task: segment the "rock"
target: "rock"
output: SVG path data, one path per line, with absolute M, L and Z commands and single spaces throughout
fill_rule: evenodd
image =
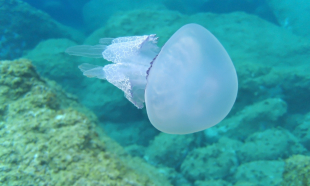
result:
M 308 19 L 310 16 L 310 11 L 309 13 L 310 6 L 309 1 L 305 0 L 297 0 L 293 1 L 287 0 L 269 0 L 265 2 L 267 2 L 276 16 L 278 21 L 282 27 L 286 28 L 286 29 L 290 30 L 297 35 L 308 37 L 310 40 L 310 20 Z
M 143 158 L 143 157 L 145 153 L 145 147 L 140 145 L 132 144 L 134 145 L 129 145 L 125 147 L 126 152 L 130 153 L 129 154 L 133 156 L 137 156 Z
M 76 87 L 85 79 L 81 74 L 81 72 L 78 68 L 79 63 L 88 62 L 86 58 L 75 58 L 64 53 L 67 48 L 71 46 L 77 45 L 76 43 L 68 39 L 49 39 L 39 43 L 35 48 L 30 51 L 23 57 L 31 60 L 36 69 L 41 76 L 51 79 L 59 83 L 63 87 L 67 90 L 71 90 L 67 87 L 76 90 L 76 91 L 70 91 L 78 94 Z
M 282 186 L 292 186 L 290 185 L 299 186 L 303 186 L 310 185 L 310 156 L 296 155 L 285 160 L 285 170 L 283 174 L 283 181 L 281 185 Z
M 308 85 L 310 76 L 308 72 L 309 68 L 308 66 L 304 66 L 302 65 L 293 67 L 287 67 L 284 65 L 281 67 L 269 67 L 266 65 L 244 63 L 238 67 L 237 67 L 239 83 L 239 88 L 238 97 L 242 97 L 242 100 L 236 102 L 235 107 L 236 110 L 239 110 L 242 105 L 246 105 L 251 104 L 256 101 L 260 101 L 269 98 L 280 98 L 284 100 L 288 105 L 291 112 L 298 113 L 302 113 L 306 110 L 310 109 L 310 106 L 303 101 L 307 99 L 310 92 L 310 88 Z M 298 60 L 301 61 L 302 59 Z
M 26 3 L 22 1 L 18 0 L 0 0 L 0 10 L 1 14 L 0 19 L 0 44 L 1 46 L 0 59 L 12 59 L 20 57 L 23 53 L 24 50 L 29 50 L 41 41 L 50 38 L 59 38 L 64 37 L 69 38 L 76 41 L 80 41 L 83 39 L 83 35 L 77 31 L 63 25 L 55 21 L 47 14 L 32 7 Z
M 47 0 L 43 1 L 29 0 L 23 0 L 23 1 L 28 3 L 32 6 L 45 12 L 49 14 L 52 18 L 65 25 L 70 26 L 81 29 L 83 26 L 83 30 L 87 25 L 85 25 L 83 21 L 82 11 L 83 5 L 89 1 L 87 0 L 77 0 L 79 1 L 73 0 Z
M 194 186 L 205 186 L 209 185 L 212 186 L 210 185 L 215 186 L 232 186 L 232 184 L 223 180 L 217 179 L 219 180 L 209 180 L 201 181 L 199 180 L 195 182 Z
M 84 21 L 88 23 L 88 27 L 92 30 L 93 30 L 104 25 L 111 15 L 115 14 L 116 12 L 133 10 L 139 8 L 144 8 L 148 9 L 150 8 L 154 9 L 154 6 L 161 6 L 157 3 L 155 3 L 151 1 L 143 1 L 143 2 L 136 0 L 109 0 L 105 1 L 97 0 L 92 0 L 85 4 L 83 8 L 83 13 Z
M 310 118 L 310 113 L 306 114 L 302 122 L 301 123 L 297 123 L 298 125 L 294 131 L 293 133 L 299 138 L 301 143 L 309 150 L 310 150 Z
M 104 130 L 108 133 L 110 137 L 114 139 L 120 144 L 124 146 L 133 145 L 135 144 L 145 146 L 149 145 L 149 142 L 154 139 L 154 138 L 159 132 L 158 130 L 153 127 L 152 126 L 148 120 L 147 119 L 145 114 L 142 118 L 143 120 L 145 117 L 145 120 L 139 121 L 124 121 L 120 119 L 116 122 L 111 122 L 107 121 L 102 125 L 101 125 Z M 117 111 L 110 111 L 113 112 L 125 112 L 126 107 L 122 108 L 121 106 Z M 128 102 L 128 99 L 124 101 Z M 134 116 L 132 117 L 136 117 L 138 116 Z M 116 104 L 115 107 L 117 106 Z M 132 108 L 135 109 L 137 108 Z
M 279 186 L 282 181 L 282 174 L 284 170 L 284 165 L 286 164 L 282 161 L 255 161 L 243 164 L 242 164 L 238 167 L 236 172 L 234 176 L 235 181 L 242 182 L 249 182 L 253 184 L 249 184 L 247 185 L 267 186 L 265 185 Z M 238 185 L 245 185 L 243 184 L 235 184 Z
M 150 167 L 145 166 L 144 173 L 132 168 L 129 164 L 123 162 L 134 162 L 142 168 L 143 163 L 133 160 L 129 157 L 123 157 L 126 161 L 119 158 L 110 149 L 114 149 L 121 148 L 116 146 L 110 147 L 113 143 L 106 135 L 101 134 L 102 142 L 95 131 L 95 127 L 97 120 L 93 113 L 78 103 L 75 97 L 66 93 L 58 86 L 48 80 L 40 78 L 36 72 L 30 61 L 21 59 L 14 61 L 0 61 L 0 97 L 1 105 L 3 105 L 0 120 L 0 146 L 1 172 L 0 183 L 4 185 L 104 185 L 108 184 L 113 185 L 171 185 L 166 179 Z
M 170 11 L 165 9 L 157 10 L 144 10 L 138 9 L 138 10 L 123 12 L 116 13 L 108 20 L 106 25 L 94 31 L 85 41 L 86 44 L 97 44 L 100 38 L 111 37 L 132 36 L 136 35 L 157 34 L 160 38 L 158 42 L 161 47 L 177 29 L 181 26 L 178 22 L 182 19 L 186 19 L 186 16 L 175 11 Z M 139 23 L 143 22 L 143 24 Z
M 246 181 L 238 181 L 233 185 L 236 186 L 259 186 L 257 184 Z
M 194 139 L 195 139 L 193 134 L 185 135 L 174 135 L 162 133 L 159 133 L 161 134 L 157 135 L 147 148 L 146 153 L 144 157 L 149 163 L 154 165 L 161 164 L 162 164 L 166 166 L 174 168 L 178 168 L 182 163 L 185 158 L 192 148 L 193 147 Z
M 218 143 L 211 145 L 205 147 L 197 148 L 190 152 L 186 157 L 181 166 L 181 171 L 185 177 L 192 181 L 197 180 L 222 179 L 232 174 L 236 169 L 238 165 L 237 155 L 236 152 L 241 144 L 241 142 L 227 138 L 221 138 Z
M 261 132 L 257 132 L 251 135 L 246 139 L 244 144 L 240 148 L 238 152 L 238 158 L 241 163 L 248 162 L 260 160 L 276 160 L 280 158 L 286 158 L 294 154 L 298 154 L 305 153 L 306 149 L 298 142 L 297 138 L 288 131 L 284 129 L 278 128 L 274 128 Z
M 162 2 L 169 10 L 173 10 L 178 11 L 184 14 L 190 14 L 211 12 L 214 13 L 225 14 L 233 12 L 245 12 L 249 14 L 253 14 L 259 16 L 264 19 L 277 24 L 277 20 L 273 14 L 273 12 L 265 1 L 249 0 L 220 0 L 222 1 L 214 0 L 185 0 L 181 1 L 176 4 L 174 0 L 162 0 Z
M 276 98 L 268 99 L 246 107 L 241 111 L 236 114 L 236 115 L 226 119 L 217 125 L 211 128 L 205 130 L 204 132 L 207 138 L 212 141 L 216 141 L 220 137 L 225 136 L 243 141 L 250 135 L 258 131 L 262 131 L 266 129 L 271 128 L 277 125 L 277 121 L 282 115 L 286 113 L 287 109 L 287 104 L 283 100 Z

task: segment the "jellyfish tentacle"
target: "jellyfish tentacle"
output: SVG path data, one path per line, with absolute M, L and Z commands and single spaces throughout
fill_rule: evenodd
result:
M 79 68 L 83 73 L 83 75 L 84 75 L 91 78 L 94 77 L 101 79 L 106 79 L 106 78 L 103 68 L 104 68 L 103 66 L 99 66 L 86 63 L 84 63 L 78 66 Z
M 99 44 L 108 45 L 110 45 L 115 38 L 102 38 L 99 40 Z
M 74 46 L 67 48 L 65 52 L 69 54 L 70 55 L 80 56 L 94 58 L 102 58 L 102 53 L 106 48 L 108 46 L 104 45 L 93 45 L 95 46 L 87 45 L 76 45 L 78 46 Z

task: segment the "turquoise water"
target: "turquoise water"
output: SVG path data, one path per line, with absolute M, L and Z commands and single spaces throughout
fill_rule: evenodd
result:
M 0 0 L 0 105 L 0 184 L 5 185 L 131 185 L 222 186 L 310 185 L 310 108 L 309 104 L 310 82 L 310 24 L 309 15 L 310 3 L 305 0 L 190 0 L 175 1 L 169 0 L 150 1 L 108 0 L 23 0 Z M 102 58 L 90 58 L 71 56 L 65 53 L 66 48 L 77 45 L 96 45 L 100 38 L 112 38 L 155 34 L 159 37 L 158 46 L 162 47 L 175 31 L 187 23 L 197 23 L 208 29 L 222 44 L 230 56 L 237 71 L 239 87 L 236 102 L 227 117 L 215 126 L 200 132 L 184 135 L 174 135 L 163 133 L 154 128 L 150 122 L 145 108 L 139 110 L 125 98 L 122 91 L 105 80 L 85 77 L 78 68 L 83 62 L 103 66 L 111 63 Z

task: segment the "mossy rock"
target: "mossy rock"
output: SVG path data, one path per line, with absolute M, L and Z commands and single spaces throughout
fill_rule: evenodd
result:
M 129 155 L 125 160 L 121 160 L 120 155 L 110 150 L 111 149 L 122 148 L 117 145 L 103 133 L 101 133 L 101 140 L 96 132 L 97 122 L 95 115 L 83 106 L 78 103 L 74 96 L 66 93 L 56 84 L 38 76 L 30 61 L 23 59 L 12 61 L 0 61 L 0 97 L 1 105 L 5 105 L 0 114 L 0 185 L 57 185 L 62 186 L 83 185 L 111 185 L 115 186 L 136 185 L 171 185 L 165 178 L 159 179 L 160 176 L 151 176 L 152 170 L 146 168 L 142 171 L 129 168 L 133 166 L 125 162 L 133 162 L 132 158 Z
M 283 181 L 282 186 L 309 186 L 310 184 L 310 158 L 309 156 L 299 155 L 294 155 L 286 160 L 285 170 L 283 174 Z

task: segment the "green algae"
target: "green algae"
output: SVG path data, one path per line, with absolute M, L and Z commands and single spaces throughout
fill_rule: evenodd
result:
M 0 96 L 1 105 L 5 105 L 1 108 L 0 129 L 0 185 L 7 185 L 116 185 L 171 185 L 167 182 L 159 182 L 143 173 L 139 170 L 139 174 L 127 165 L 115 154 L 107 149 L 111 147 L 112 143 L 106 146 L 111 140 L 101 141 L 95 132 L 96 124 L 96 116 L 78 103 L 74 96 L 68 94 L 62 91 L 60 87 L 49 81 L 41 78 L 36 74 L 35 70 L 30 61 L 23 59 L 12 61 L 0 61 Z M 125 157 L 129 161 L 131 157 Z
M 306 186 L 310 185 L 310 157 L 308 156 L 300 155 L 296 155 L 286 159 L 285 164 L 286 162 L 285 169 L 285 170 L 283 174 L 283 181 L 282 186 Z

